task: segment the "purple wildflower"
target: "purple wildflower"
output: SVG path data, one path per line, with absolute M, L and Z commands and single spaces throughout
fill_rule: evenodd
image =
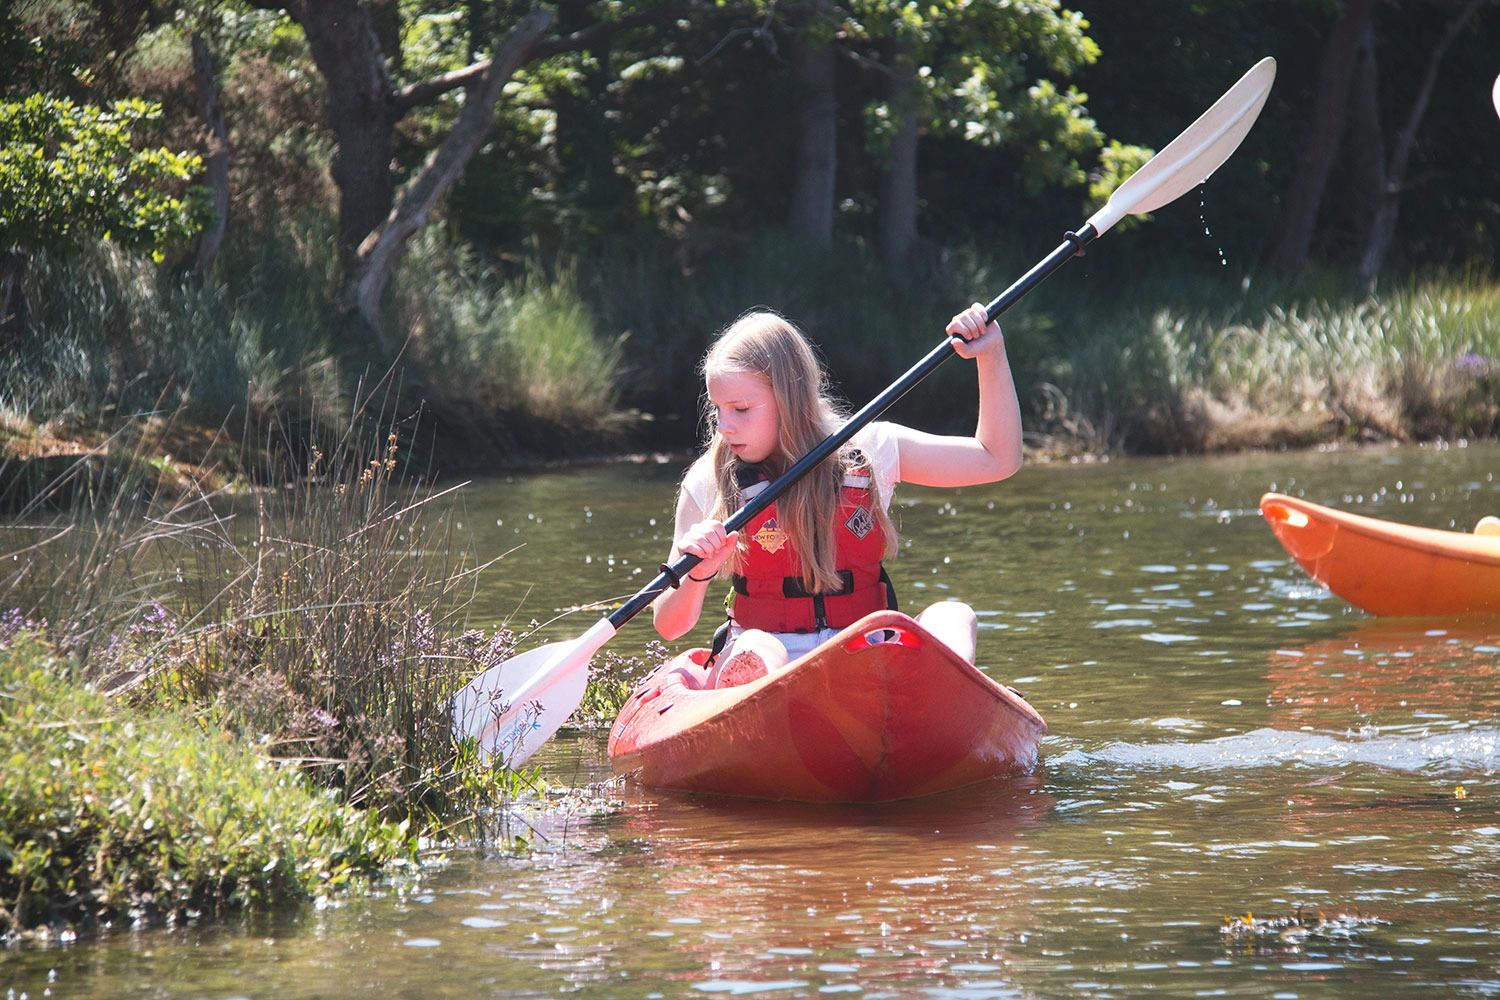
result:
M 1491 360 L 1480 354 L 1473 352 L 1467 352 L 1455 361 L 1455 369 L 1460 373 L 1477 378 L 1484 378 L 1494 373 L 1495 367 Z

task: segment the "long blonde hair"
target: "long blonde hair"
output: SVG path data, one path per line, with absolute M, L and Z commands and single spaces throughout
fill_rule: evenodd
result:
M 779 314 L 763 309 L 746 313 L 719 334 L 700 366 L 703 378 L 721 374 L 752 374 L 767 381 L 776 402 L 779 430 L 779 449 L 759 465 L 761 471 L 773 481 L 840 427 L 846 414 L 832 396 L 827 375 L 806 335 Z M 835 517 L 844 475 L 856 461 L 857 449 L 848 444 L 793 484 L 776 501 L 778 522 L 801 561 L 803 587 L 812 593 L 838 591 Z M 705 399 L 704 419 L 710 437 L 700 462 L 710 462 L 717 491 L 711 517 L 724 521 L 742 505 L 737 479 L 737 460 L 717 430 L 714 409 Z M 885 534 L 888 556 L 897 551 L 895 528 L 878 497 L 871 468 L 871 511 Z M 739 552 L 731 562 L 735 570 L 741 567 L 748 542 L 742 537 Z

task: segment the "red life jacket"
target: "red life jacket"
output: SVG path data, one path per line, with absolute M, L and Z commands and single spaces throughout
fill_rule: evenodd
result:
M 844 628 L 873 611 L 896 608 L 894 589 L 882 563 L 886 548 L 886 537 L 872 510 L 877 500 L 870 470 L 865 466 L 845 476 L 836 515 L 836 567 L 844 585 L 836 591 L 813 594 L 804 588 L 801 562 L 786 533 L 777 526 L 777 506 L 773 503 L 741 530 L 748 543 L 741 571 L 732 576 L 734 592 L 731 615 L 741 627 L 777 632 L 810 632 L 826 628 Z M 763 478 L 748 468 L 742 470 L 741 493 L 746 501 L 767 485 Z

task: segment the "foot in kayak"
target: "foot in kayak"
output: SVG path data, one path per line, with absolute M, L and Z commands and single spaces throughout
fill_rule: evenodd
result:
M 765 676 L 768 672 L 766 663 L 759 653 L 751 650 L 745 650 L 735 653 L 722 663 L 716 672 L 711 686 L 719 688 L 741 685 Z
M 707 679 L 706 687 L 723 688 L 747 683 L 783 669 L 791 661 L 787 649 L 775 635 L 758 629 L 748 629 L 733 638 L 719 655 L 718 663 Z

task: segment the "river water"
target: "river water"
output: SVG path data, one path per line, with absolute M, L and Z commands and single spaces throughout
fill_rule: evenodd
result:
M 614 809 L 544 816 L 523 856 L 462 849 L 421 879 L 327 907 L 202 927 L 136 932 L 0 955 L 0 987 L 11 997 L 293 998 L 822 996 L 969 998 L 1171 996 L 1456 997 L 1500 995 L 1500 620 L 1373 619 L 1318 588 L 1286 556 L 1257 510 L 1260 494 L 1272 489 L 1373 516 L 1465 531 L 1483 514 L 1500 512 L 1500 447 L 1475 445 L 1030 466 L 1009 482 L 961 492 L 900 488 L 896 513 L 905 548 L 891 569 L 906 608 L 961 597 L 981 612 L 980 662 L 994 678 L 1021 689 L 1050 723 L 1037 774 L 884 807 L 822 807 L 695 799 L 612 781 L 602 732 L 564 730 L 535 757 L 552 783 L 597 786 Z M 651 578 L 668 545 L 675 464 L 642 462 L 478 482 L 463 491 L 460 519 L 484 556 L 510 549 L 475 605 L 476 626 L 549 620 L 547 642 L 579 635 L 598 612 L 571 608 L 626 598 Z M 611 641 L 620 652 L 639 652 L 654 634 L 644 614 Z

